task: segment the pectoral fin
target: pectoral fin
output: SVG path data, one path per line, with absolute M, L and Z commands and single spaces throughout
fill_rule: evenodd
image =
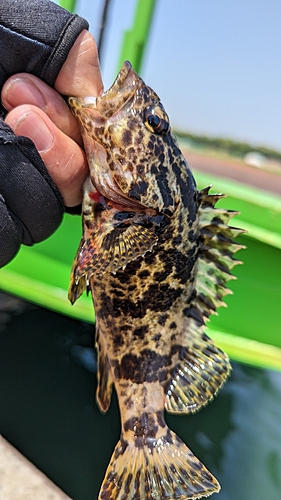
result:
M 124 269 L 128 263 L 134 260 L 152 249 L 157 242 L 157 237 L 153 230 L 147 228 L 137 224 L 133 224 L 123 228 L 117 226 L 105 235 L 101 229 L 92 234 L 83 242 L 78 251 L 76 259 L 73 267 L 72 278 L 69 293 L 69 298 L 73 303 L 87 287 L 91 276 L 98 277 L 102 275 L 106 270 L 114 274 L 120 269 Z
M 119 228 L 118 228 L 106 237 L 104 243 L 104 247 L 109 247 L 107 256 L 105 256 L 101 259 L 102 269 L 103 271 L 107 265 L 111 273 L 115 273 L 120 269 L 124 269 L 127 265 L 130 262 L 150 251 L 157 242 L 157 237 L 153 231 L 140 225 L 131 225 L 121 232 Z

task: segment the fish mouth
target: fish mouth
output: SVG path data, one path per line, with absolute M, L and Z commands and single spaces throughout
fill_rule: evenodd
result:
M 107 119 L 111 117 L 123 107 L 134 95 L 137 90 L 143 82 L 133 69 L 131 64 L 129 61 L 125 61 L 122 66 L 115 80 L 109 89 L 97 97 L 76 98 L 71 96 L 69 99 L 69 104 L 75 114 L 75 109 L 87 109 L 91 111 L 92 118 L 99 124 L 102 118 Z
M 133 105 L 135 93 L 145 84 L 132 68 L 131 63 L 125 60 L 112 86 L 98 97 L 77 98 L 73 97 L 69 97 L 69 104 L 73 112 L 77 117 L 81 124 L 83 139 L 88 161 L 90 165 L 90 176 L 93 184 L 98 193 L 106 200 L 106 204 L 119 210 L 140 212 L 151 215 L 156 214 L 156 211 L 142 204 L 138 201 L 126 195 L 120 185 L 120 177 L 123 176 L 124 182 L 132 183 L 132 174 L 127 171 L 123 171 L 116 161 L 116 169 L 119 169 L 118 176 L 119 181 L 116 181 L 116 173 L 109 167 L 106 150 L 95 134 L 95 129 L 103 129 L 106 124 L 115 123 L 124 116 Z M 93 132 L 94 133 L 90 134 L 86 130 L 89 122 Z

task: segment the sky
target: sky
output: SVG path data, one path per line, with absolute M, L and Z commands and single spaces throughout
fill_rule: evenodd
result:
M 249 142 L 254 145 L 262 145 L 281 150 L 281 0 L 157 0 L 150 34 L 148 39 L 141 72 L 142 77 L 148 85 L 154 89 L 160 97 L 174 128 L 188 132 L 215 137 L 228 137 L 236 140 Z M 102 71 L 105 87 L 109 87 L 116 76 L 123 35 L 124 31 L 132 27 L 137 0 L 111 0 L 103 50 Z M 89 21 L 91 33 L 97 38 L 99 30 L 103 0 L 77 0 L 75 11 Z

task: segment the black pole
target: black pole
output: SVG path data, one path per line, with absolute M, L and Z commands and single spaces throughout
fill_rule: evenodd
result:
M 98 50 L 99 56 L 100 62 L 102 58 L 102 50 L 104 38 L 105 28 L 106 28 L 107 16 L 110 3 L 111 0 L 104 0 L 103 10 L 102 15 L 100 27 L 99 35 L 97 43 Z

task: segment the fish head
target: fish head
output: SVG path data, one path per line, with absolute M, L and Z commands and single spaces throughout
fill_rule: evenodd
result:
M 80 125 L 90 170 L 91 180 L 97 191 L 113 202 L 126 209 L 153 214 L 161 213 L 172 216 L 181 196 L 178 177 L 181 169 L 185 171 L 182 175 L 186 176 L 186 163 L 177 145 L 176 139 L 171 132 L 168 116 L 158 96 L 136 73 L 129 62 L 125 62 L 111 88 L 96 98 L 91 97 L 81 98 L 69 97 L 69 104 Z

